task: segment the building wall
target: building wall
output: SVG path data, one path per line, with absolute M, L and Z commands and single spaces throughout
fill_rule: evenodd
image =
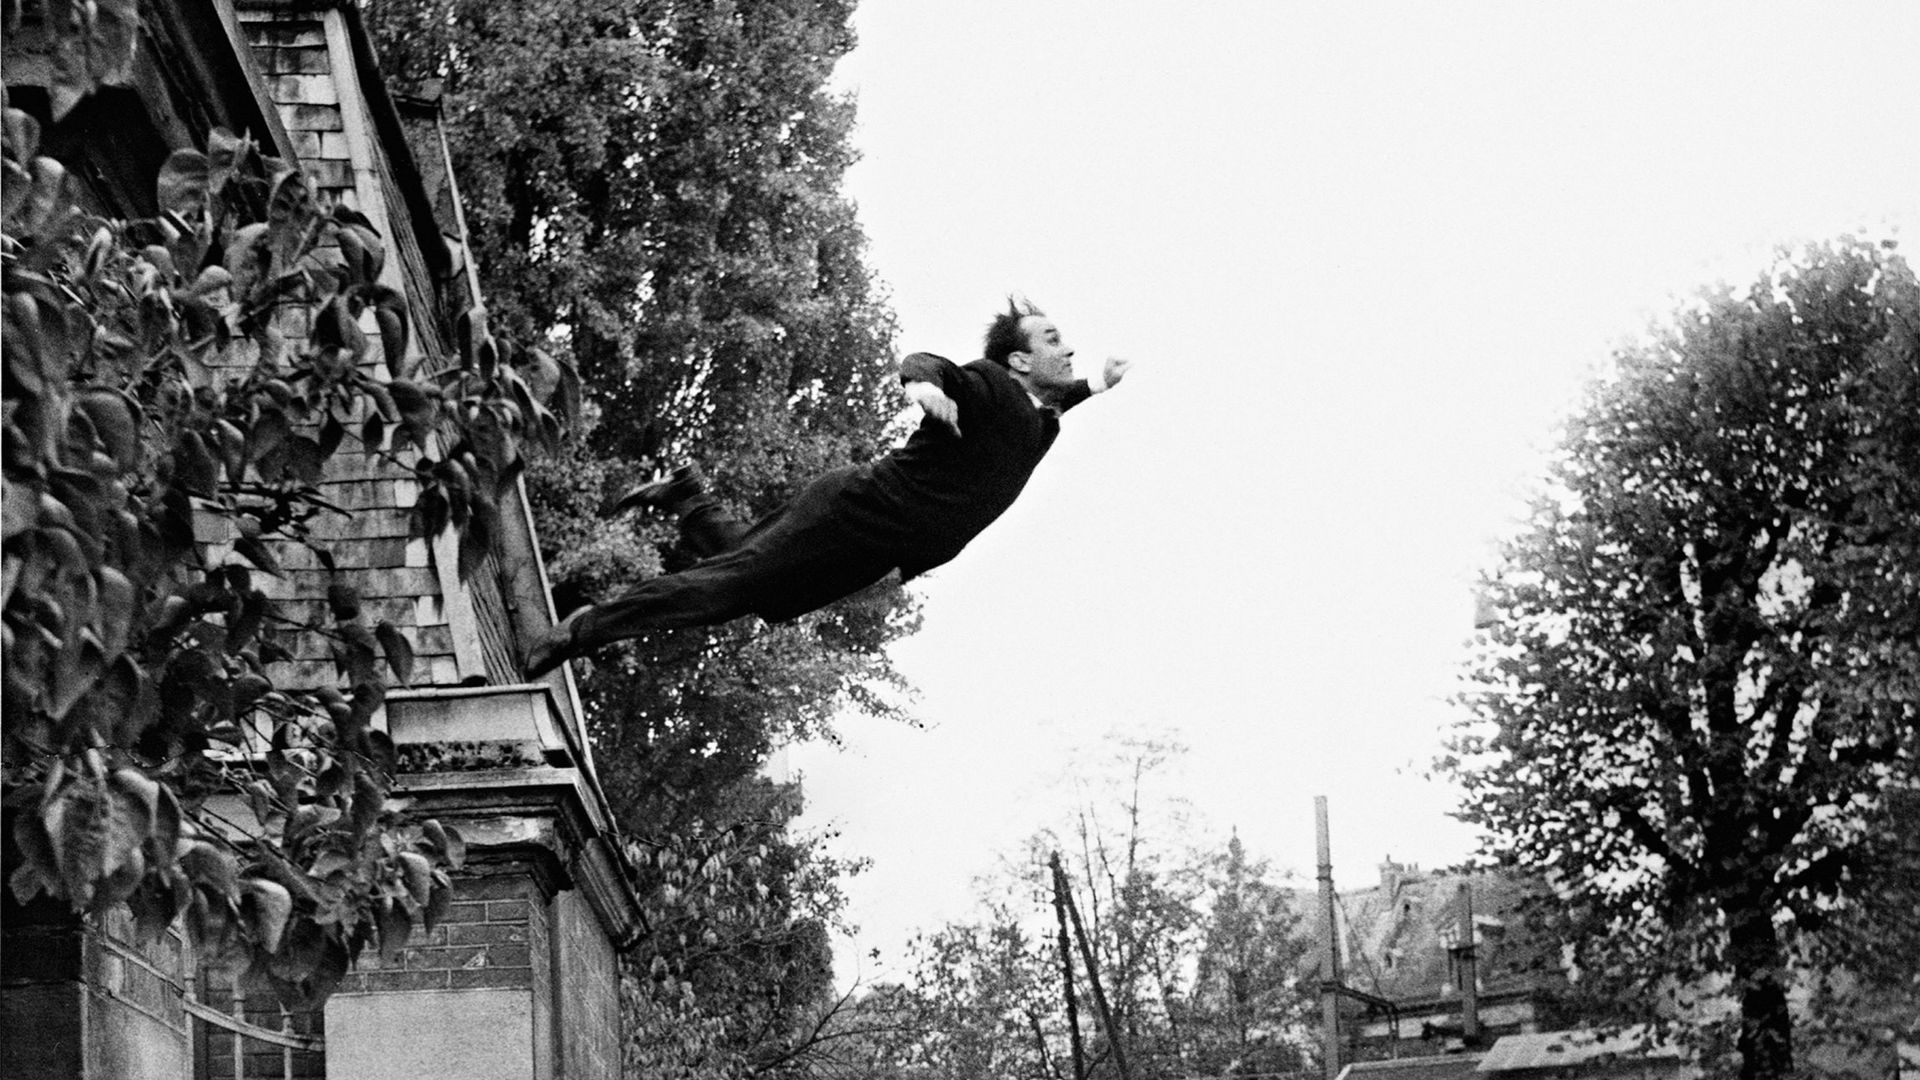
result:
M 328 1003 L 326 1073 L 329 1080 L 521 1080 L 548 1075 L 535 1068 L 528 997 L 524 990 L 484 988 L 430 992 L 338 995 Z
M 554 987 L 563 1077 L 610 1077 L 620 1075 L 621 1056 L 618 966 L 614 950 L 583 892 L 570 889 L 555 896 L 553 906 L 556 968 Z
M 610 938 L 621 915 L 601 921 L 579 887 L 564 888 L 559 865 L 579 854 L 572 845 L 604 843 L 590 823 L 549 839 L 489 851 L 476 844 L 447 919 L 393 957 L 362 956 L 324 1012 L 326 1074 L 353 1078 L 614 1076 L 619 1072 L 618 974 Z M 408 297 L 411 359 L 443 363 L 448 353 L 450 297 L 447 252 L 430 226 L 416 169 L 371 69 L 354 2 L 238 0 L 248 55 L 239 87 L 258 87 L 279 119 L 263 152 L 293 154 L 323 207 L 340 204 L 365 213 L 386 244 L 381 282 Z M 391 622 L 413 645 L 415 688 L 453 687 L 484 679 L 496 686 L 521 681 L 498 558 L 527 560 L 531 540 L 516 533 L 471 581 L 455 581 L 456 539 L 451 532 L 430 540 L 411 536 L 419 486 L 407 470 L 394 468 L 348 444 L 330 463 L 322 497 L 351 513 L 314 523 L 334 544 L 338 577 L 296 544 L 278 550 L 286 573 L 254 579 L 297 621 L 325 623 L 326 587 L 339 579 L 357 586 L 368 622 Z M 42 931 L 8 921 L 0 1009 L 0 1078 L 139 1077 L 185 1080 L 194 1074 L 194 1027 L 187 1005 L 206 1013 L 220 1002 L 189 1003 L 196 973 L 177 936 L 152 950 L 133 947 L 111 921 L 90 932 L 70 917 Z M 324 636 L 289 635 L 295 658 L 270 672 L 282 687 L 333 685 L 339 676 Z M 194 526 L 211 562 L 223 562 L 234 539 L 228 523 L 206 516 Z M 310 315 L 291 305 L 276 316 L 276 327 L 295 351 L 311 333 Z M 587 777 L 554 798 L 589 819 L 599 794 Z M 390 371 L 370 312 L 361 325 L 371 335 L 375 374 Z M 619 892 L 625 882 L 603 871 L 597 888 Z M 197 54 L 229 43 L 196 40 Z M 544 803 L 532 817 L 558 812 Z M 181 92 L 210 92 L 199 82 Z
M 406 294 L 410 318 L 409 354 L 417 359 L 440 342 L 439 296 L 426 270 L 396 186 L 393 168 L 372 128 L 344 15 L 340 9 L 248 4 L 240 16 L 267 86 L 320 206 L 342 205 L 366 215 L 383 239 L 386 255 L 380 282 Z M 475 633 L 465 599 L 444 595 L 442 570 L 435 565 L 436 544 L 412 535 L 412 512 L 421 492 L 413 476 L 349 445 L 336 454 L 321 487 L 323 497 L 352 516 L 315 524 L 334 544 L 337 567 L 350 573 L 370 622 L 389 621 L 408 638 L 415 654 L 415 685 L 455 685 L 467 674 L 458 655 L 456 623 Z M 335 578 L 310 552 L 289 544 L 280 554 L 286 574 L 260 583 L 291 617 L 325 622 L 325 591 Z M 310 633 L 293 639 L 294 661 L 275 666 L 271 676 L 286 686 L 329 685 L 337 678 L 328 641 Z M 293 349 L 308 335 L 304 311 L 294 308 L 279 328 Z M 386 367 L 372 313 L 362 315 L 362 329 L 369 331 L 376 365 Z M 444 537 L 438 555 L 452 550 Z
M 0 1075 L 15 1080 L 62 1080 L 81 1075 L 86 991 L 82 979 L 82 931 L 77 920 L 27 919 L 19 908 L 10 908 L 0 955 Z
M 5 941 L 4 993 L 0 993 L 0 1075 L 12 1080 L 70 1080 L 76 1078 L 189 1078 L 192 1067 L 191 1029 L 181 1000 L 192 969 L 187 951 L 178 933 L 168 933 L 151 943 L 136 943 L 128 918 L 120 914 L 88 926 L 69 916 L 25 920 L 27 925 L 8 925 Z
M 430 931 L 417 932 L 394 958 L 364 954 L 326 1007 L 328 1077 L 376 1080 L 422 1078 L 553 1077 L 552 907 L 545 886 L 526 865 L 498 864 L 455 878 L 456 898 L 445 918 Z

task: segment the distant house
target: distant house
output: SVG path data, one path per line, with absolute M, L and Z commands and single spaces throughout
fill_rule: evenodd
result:
M 1338 1080 L 1696 1080 L 1701 1071 L 1678 1048 L 1649 1038 L 1643 1030 L 1606 1034 L 1582 1029 L 1517 1033 L 1500 1036 L 1487 1050 L 1358 1062 L 1343 1068 Z
M 1341 892 L 1335 909 L 1340 984 L 1355 992 L 1341 1001 L 1341 1041 L 1351 1080 L 1451 1080 L 1468 1066 L 1482 1080 L 1540 1080 L 1599 1077 L 1633 1080 L 1688 1080 L 1701 1074 L 1698 1064 L 1678 1045 L 1637 1029 L 1622 1033 L 1587 1030 L 1561 1003 L 1569 981 L 1561 943 L 1532 925 L 1528 903 L 1544 898 L 1543 887 L 1507 873 L 1427 871 L 1387 859 L 1380 864 L 1377 885 Z M 1855 1043 L 1806 1028 L 1795 1032 L 1795 1060 L 1811 1075 L 1858 1080 L 1892 1080 L 1917 1074 L 1909 1032 L 1916 1018 L 1913 996 L 1889 989 L 1859 996 L 1854 1027 L 1867 1038 Z M 1706 983 L 1676 1000 L 1692 1002 L 1669 1018 L 1683 1025 L 1726 1018 L 1736 1005 Z M 1309 953 L 1308 979 L 1323 980 L 1318 949 Z M 1471 951 L 1464 949 L 1463 914 L 1472 920 Z M 1467 1031 L 1469 973 L 1476 1032 Z M 1795 1009 L 1804 1008 L 1805 986 L 1794 992 Z M 1826 979 L 1846 983 L 1845 973 L 1826 972 Z
M 8 908 L 0 957 L 0 1074 L 11 1080 L 46 1078 L 529 1078 L 617 1076 L 621 1051 L 617 951 L 642 931 L 638 903 L 583 731 L 578 700 L 566 669 L 531 684 L 519 675 L 525 641 L 553 621 L 529 511 L 516 491 L 503 503 L 500 540 L 478 568 L 462 577 L 455 537 L 417 538 L 411 525 L 415 481 L 371 456 L 344 453 L 331 463 L 324 494 L 349 513 L 312 523 L 335 548 L 337 571 L 289 555 L 275 587 L 283 604 L 317 606 L 340 575 L 407 638 L 417 658 L 414 687 L 390 692 L 381 722 L 403 752 L 396 796 L 412 814 L 456 825 L 470 848 L 448 917 L 384 965 L 365 956 L 321 1014 L 287 1015 L 275 1003 L 246 1000 L 177 933 L 143 946 L 114 918 L 82 924 L 52 904 Z M 458 316 L 480 298 L 433 102 L 395 101 L 383 86 L 355 0 L 141 0 L 141 53 L 127 84 L 103 89 L 55 124 L 49 105 L 49 60 L 36 51 L 33 21 L 4 43 L 10 102 L 41 120 L 44 152 L 63 160 L 95 211 L 129 218 L 154 213 L 153 177 L 173 149 L 204 146 L 213 127 L 251 135 L 265 152 L 299 163 L 323 201 L 340 201 L 368 216 L 388 247 L 382 282 L 406 295 L 413 330 L 409 346 L 427 367 L 448 354 Z M 332 683 L 338 678 L 323 641 L 298 641 L 275 675 L 291 688 Z M 231 540 L 210 520 L 199 538 L 216 557 Z M 289 339 L 306 334 L 290 310 Z
M 1489 1046 L 1500 1036 L 1534 1031 L 1551 1022 L 1546 1010 L 1554 992 L 1566 982 L 1558 944 L 1530 926 L 1523 907 L 1538 887 L 1510 875 L 1494 872 L 1428 872 L 1387 859 L 1380 864 L 1377 885 L 1340 892 L 1335 914 L 1341 984 L 1357 992 L 1342 1003 L 1343 1041 L 1350 1061 L 1416 1056 Z M 1323 980 L 1317 949 L 1310 954 L 1310 978 Z M 1465 1031 L 1465 1011 L 1471 1002 L 1478 1033 Z M 1462 933 L 1463 913 L 1471 920 L 1471 937 Z

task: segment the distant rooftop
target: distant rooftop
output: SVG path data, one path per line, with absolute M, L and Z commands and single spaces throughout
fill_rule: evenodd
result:
M 1529 897 L 1539 895 L 1538 887 L 1512 875 L 1495 871 L 1428 871 L 1387 858 L 1380 864 L 1378 884 L 1338 892 L 1342 979 L 1349 986 L 1406 1004 L 1458 996 L 1457 951 L 1460 945 L 1461 886 L 1465 884 L 1471 904 L 1478 987 L 1482 995 L 1525 992 L 1560 976 L 1559 952 L 1543 934 L 1531 928 L 1524 906 Z

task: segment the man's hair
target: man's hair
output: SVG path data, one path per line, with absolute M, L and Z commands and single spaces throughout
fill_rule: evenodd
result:
M 1013 352 L 1029 350 L 1031 343 L 1020 325 L 1026 317 L 1045 314 L 1028 301 L 1009 296 L 1007 310 L 996 315 L 987 328 L 984 339 L 984 355 L 986 359 L 1002 366 L 1007 366 L 1009 357 Z

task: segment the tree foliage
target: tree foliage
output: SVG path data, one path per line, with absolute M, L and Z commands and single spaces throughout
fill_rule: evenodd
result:
M 1183 1005 L 1186 1053 L 1196 1073 L 1211 1076 L 1260 1075 L 1305 1071 L 1311 1063 L 1300 1034 L 1312 1029 L 1314 999 L 1300 983 L 1311 941 L 1292 906 L 1290 892 L 1274 883 L 1268 865 L 1249 859 L 1237 835 L 1208 868 L 1207 891 L 1210 901 L 1191 989 Z
M 852 101 L 827 87 L 834 63 L 852 47 L 851 4 L 764 0 L 685 5 L 652 0 L 554 0 L 508 5 L 467 0 L 381 0 L 367 10 L 385 70 L 396 87 L 440 96 L 482 278 L 500 326 L 569 354 L 582 374 L 589 424 L 557 457 L 529 471 L 529 488 L 562 611 L 688 563 L 669 522 L 635 514 L 611 523 L 598 515 L 608 497 L 667 467 L 697 461 L 731 509 L 748 520 L 783 501 L 811 476 L 882 452 L 897 404 L 892 317 L 864 260 L 865 238 L 839 183 L 851 160 Z M 653 1071 L 722 1076 L 789 1065 L 802 988 L 829 1007 L 826 949 L 800 943 L 834 899 L 833 863 L 779 839 L 761 814 L 754 775 L 778 743 L 830 731 L 830 719 L 845 706 L 892 714 L 900 687 L 882 647 L 915 624 L 911 598 L 896 584 L 884 584 L 796 623 L 768 627 L 750 619 L 721 627 L 652 633 L 577 667 L 604 785 L 624 828 L 650 851 L 719 843 L 718 866 L 763 858 L 752 879 L 770 890 L 765 903 L 705 905 L 696 889 L 668 920 L 700 941 L 711 928 L 719 945 L 684 955 L 675 935 L 641 947 L 628 971 L 635 1050 Z M 656 979 L 654 955 L 678 975 Z M 790 857 L 750 856 L 766 844 Z
M 1089 804 L 1064 829 L 1037 834 L 1022 859 L 989 884 L 980 918 L 945 924 L 915 938 L 911 979 L 869 992 L 836 1029 L 849 1035 L 837 1058 L 845 1075 L 940 1077 L 1002 1076 L 1057 1079 L 1073 1077 L 1073 1051 L 1050 863 L 1058 851 L 1096 969 L 1089 973 L 1073 933 L 1074 1002 L 1089 1077 L 1120 1077 L 1119 1057 L 1132 1077 L 1269 1074 L 1302 1070 L 1309 1062 L 1300 1028 L 1310 1004 L 1298 984 L 1304 949 L 1287 896 L 1264 863 L 1250 859 L 1236 837 L 1217 852 L 1183 851 L 1159 836 L 1166 808 L 1144 800 L 1142 782 L 1171 748 L 1130 743 L 1115 825 Z
M 622 993 L 628 1016 L 626 1066 L 649 1076 L 696 1078 L 806 1076 L 823 1022 L 835 1009 L 829 934 L 838 923 L 843 899 L 838 882 L 860 868 L 825 853 L 825 837 L 791 835 L 785 825 L 798 808 L 794 789 L 756 779 L 733 792 L 736 823 L 721 831 L 697 823 L 631 847 L 641 877 L 649 933 L 625 960 Z
M 1888 824 L 1892 795 L 1915 784 L 1920 660 L 1920 286 L 1892 246 L 1844 240 L 1787 253 L 1747 288 L 1709 290 L 1646 340 L 1617 353 L 1615 370 L 1571 423 L 1546 494 L 1484 588 L 1496 614 L 1472 670 L 1478 684 L 1446 765 L 1466 788 L 1465 818 L 1488 829 L 1492 852 L 1553 882 L 1570 907 L 1582 978 L 1614 1002 L 1731 999 L 1730 1039 L 1744 1077 L 1782 1077 L 1795 1063 L 1788 998 L 1796 973 L 1862 972 L 1861 919 L 1876 911 L 1882 949 L 1913 950 L 1914 896 L 1884 896 L 1885 873 L 1912 859 Z M 1905 951 L 1898 962 L 1920 971 L 1920 952 Z
M 848 5 L 769 0 L 709 5 L 559 2 L 505 6 L 462 0 L 385 0 L 369 13 L 388 70 L 398 85 L 437 89 L 453 122 L 449 133 L 487 289 L 503 327 L 542 334 L 574 357 L 586 386 L 592 430 L 533 477 L 534 501 L 562 608 L 628 588 L 636 578 L 686 564 L 668 522 L 629 518 L 613 528 L 596 516 L 605 498 L 664 466 L 701 462 L 723 500 L 746 518 L 772 508 L 821 471 L 879 454 L 897 408 L 891 318 L 863 261 L 865 240 L 838 183 L 851 159 L 852 102 L 826 88 L 834 62 L 852 46 Z M 915 623 L 910 600 L 897 586 L 883 586 L 798 624 L 770 629 L 754 624 L 651 634 L 593 668 L 586 685 L 610 787 L 629 796 L 631 826 L 658 827 L 702 814 L 701 791 L 722 791 L 754 769 L 772 742 L 824 731 L 839 707 L 891 711 L 886 687 L 898 685 L 881 647 Z
M 95 912 L 125 904 L 146 933 L 180 921 L 201 947 L 239 950 L 251 975 L 292 1001 L 323 996 L 364 946 L 393 950 L 451 901 L 446 869 L 462 860 L 461 838 L 433 822 L 406 832 L 386 803 L 396 759 L 392 741 L 370 724 L 391 678 L 410 678 L 412 648 L 395 626 L 367 619 L 350 584 L 337 581 L 317 622 L 289 614 L 261 585 L 295 548 L 332 570 L 320 478 L 335 453 L 358 446 L 421 482 L 421 532 L 460 527 L 465 552 L 482 549 L 498 488 L 520 467 L 523 445 L 557 442 L 559 425 L 511 360 L 547 370 L 543 356 L 519 352 L 469 322 L 462 356 L 417 373 L 405 365 L 408 307 L 380 278 L 385 242 L 368 219 L 342 206 L 321 206 L 299 170 L 220 130 L 208 134 L 206 148 L 175 151 L 156 180 L 158 217 L 127 222 L 81 212 L 64 166 L 38 154 L 40 127 L 26 112 L 5 110 L 5 673 L 4 777 L 9 900 Z M 331 641 L 340 684 L 283 687 L 270 676 L 294 633 Z M 62 31 L 96 38 L 73 49 L 118 49 L 119 4 Z M 70 102 L 113 66 L 65 67 L 55 99 Z M 296 321 L 311 332 L 291 341 L 282 330 Z

